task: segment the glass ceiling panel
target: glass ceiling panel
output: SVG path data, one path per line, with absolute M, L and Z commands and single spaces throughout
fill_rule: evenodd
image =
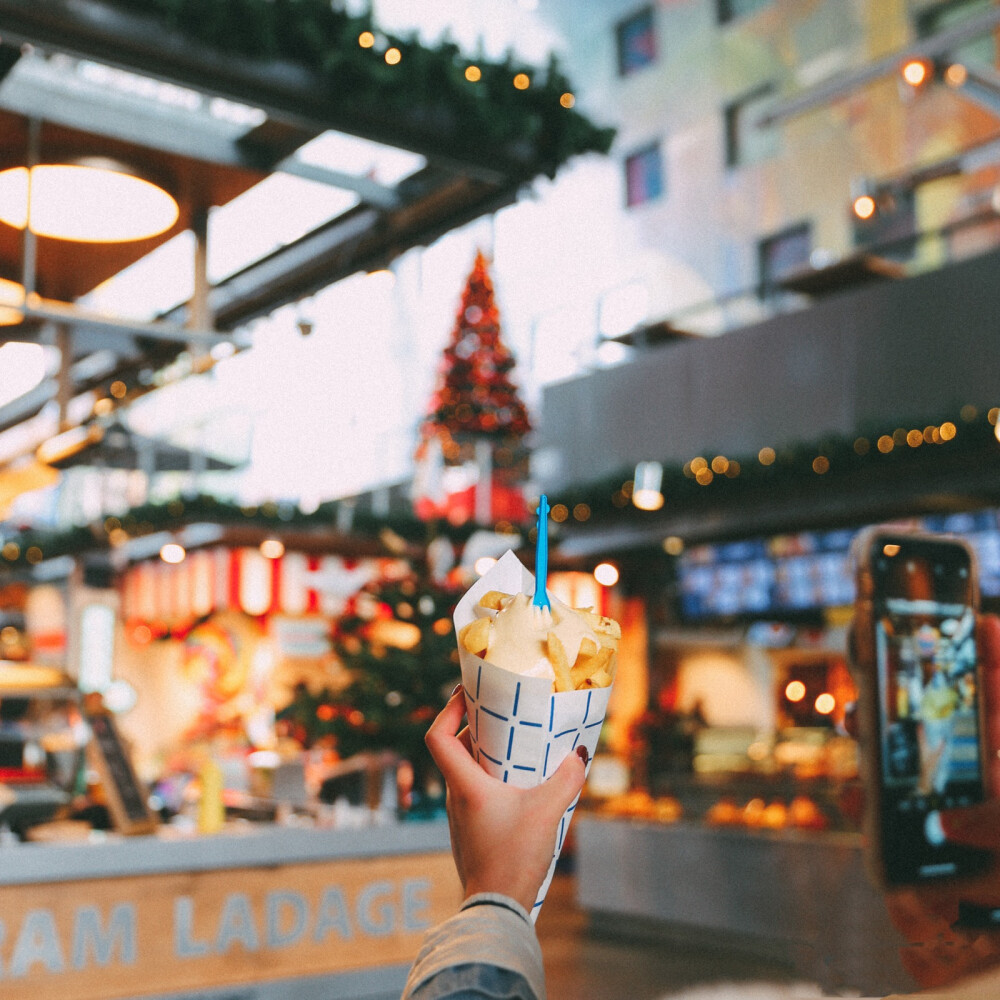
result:
M 208 276 L 210 283 L 217 283 L 337 217 L 360 201 L 356 194 L 325 184 L 283 174 L 274 174 L 228 203 L 210 211 L 208 229 Z M 108 314 L 150 321 L 189 299 L 193 291 L 194 238 L 192 233 L 185 232 L 165 243 L 82 298 L 81 304 Z
M 368 140 L 328 130 L 296 151 L 295 158 L 310 165 L 366 177 L 386 186 L 394 186 L 426 165 L 426 159 L 421 155 Z

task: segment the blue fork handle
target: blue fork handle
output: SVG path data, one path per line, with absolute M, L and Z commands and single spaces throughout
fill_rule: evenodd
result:
M 535 590 L 532 605 L 541 608 L 550 608 L 550 602 L 546 590 L 548 559 L 548 545 L 547 522 L 549 511 L 549 505 L 546 495 L 541 495 L 537 511 L 537 531 L 535 555 Z

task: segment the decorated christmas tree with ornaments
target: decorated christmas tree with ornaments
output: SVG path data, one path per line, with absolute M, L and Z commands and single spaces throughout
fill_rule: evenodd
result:
M 525 440 L 531 429 L 529 415 L 511 375 L 516 361 L 502 339 L 500 319 L 486 257 L 479 250 L 462 294 L 451 338 L 443 353 L 438 381 L 421 428 L 421 439 L 417 454 L 417 476 L 415 486 L 415 510 L 422 519 L 445 518 L 455 523 L 474 520 L 480 523 L 525 522 L 531 515 L 519 488 L 526 479 L 528 453 Z

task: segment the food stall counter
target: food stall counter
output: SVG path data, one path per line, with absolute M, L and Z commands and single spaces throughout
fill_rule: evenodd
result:
M 749 830 L 684 821 L 673 822 L 600 816 L 586 811 L 575 819 L 578 900 L 596 933 L 650 935 L 676 945 L 688 944 L 740 951 L 785 964 L 797 974 L 831 992 L 856 991 L 872 996 L 916 988 L 900 962 L 899 948 L 905 943 L 889 921 L 884 903 L 866 876 L 860 834 L 840 831 Z
M 241 825 L 212 836 L 179 836 L 167 826 L 148 836 L 111 836 L 70 843 L 23 843 L 0 847 L 0 994 L 7 1000 L 197 1000 L 296 1000 L 398 997 L 425 930 L 456 911 L 461 893 L 450 852 L 446 822 L 397 823 L 353 829 L 299 828 L 265 824 Z

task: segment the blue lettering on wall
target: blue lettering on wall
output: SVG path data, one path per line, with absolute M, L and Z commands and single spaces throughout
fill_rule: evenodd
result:
M 102 930 L 100 912 L 95 906 L 82 907 L 77 910 L 74 923 L 72 966 L 80 970 L 87 964 L 88 954 L 92 953 L 94 963 L 101 968 L 111 964 L 116 949 L 120 963 L 132 965 L 136 960 L 136 916 L 134 904 L 120 903 L 114 907 L 110 915 L 106 933 Z
M 10 963 L 10 978 L 24 977 L 36 963 L 43 965 L 48 972 L 57 973 L 64 971 L 64 961 L 53 914 L 47 909 L 30 910 L 24 920 L 14 948 Z
M 393 884 L 387 881 L 375 881 L 366 886 L 358 896 L 356 911 L 358 924 L 364 933 L 374 936 L 387 936 L 395 931 L 395 909 L 391 900 L 384 899 L 393 894 Z
M 266 947 L 275 949 L 289 946 L 296 943 L 301 939 L 306 927 L 308 916 L 308 907 L 306 899 L 300 894 L 292 891 L 273 891 L 266 896 Z
M 227 898 L 222 915 L 215 950 L 220 954 L 226 953 L 234 944 L 239 943 L 248 951 L 258 951 L 260 946 L 258 934 L 254 922 L 250 900 L 244 893 L 234 893 Z
M 209 951 L 208 942 L 193 940 L 193 914 L 194 906 L 192 897 L 182 896 L 176 898 L 174 904 L 174 951 L 177 958 L 193 958 L 205 956 Z
M 408 879 L 403 881 L 402 900 L 402 909 L 403 929 L 408 932 L 421 931 L 430 928 L 430 921 L 426 913 L 429 903 L 427 895 L 431 888 L 431 882 L 427 879 Z
M 321 942 L 331 930 L 336 930 L 344 940 L 352 940 L 353 934 L 349 921 L 346 904 L 341 889 L 335 886 L 325 889 L 320 903 L 313 935 L 315 941 Z

